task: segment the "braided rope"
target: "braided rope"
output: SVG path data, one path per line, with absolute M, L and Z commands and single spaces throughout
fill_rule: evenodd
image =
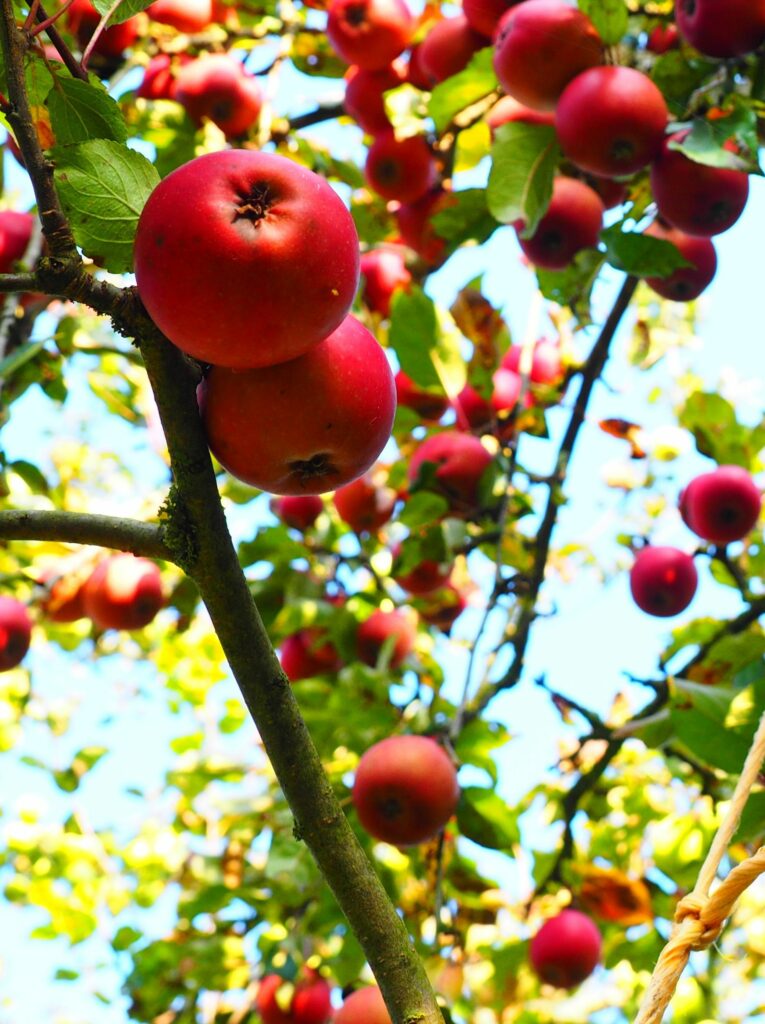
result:
M 765 712 L 761 719 L 725 818 L 720 826 L 701 869 L 694 889 L 678 903 L 672 933 L 658 960 L 634 1024 L 659 1024 L 668 1005 L 692 951 L 705 949 L 718 938 L 740 895 L 765 869 L 765 846 L 732 870 L 710 897 L 709 890 L 715 878 L 721 861 L 738 826 L 740 817 L 765 756 Z

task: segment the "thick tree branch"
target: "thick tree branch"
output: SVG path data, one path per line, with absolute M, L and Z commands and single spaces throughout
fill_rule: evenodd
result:
M 62 541 L 67 543 L 95 545 L 167 561 L 173 561 L 173 555 L 164 541 L 162 526 L 118 517 L 61 511 L 29 511 L 1 510 L 0 515 L 0 540 Z

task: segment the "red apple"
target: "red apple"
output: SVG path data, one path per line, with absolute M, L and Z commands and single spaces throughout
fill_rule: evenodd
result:
M 365 133 L 376 135 L 391 129 L 391 124 L 385 109 L 384 93 L 401 85 L 405 78 L 405 69 L 399 61 L 378 70 L 369 70 L 356 66 L 349 68 L 346 77 L 344 104 L 345 111 L 355 120 Z
M 36 219 L 31 213 L 11 210 L 1 210 L 0 215 L 0 273 L 10 273 L 25 254 L 30 242 Z
M 369 308 L 385 317 L 390 315 L 391 300 L 394 292 L 399 289 L 407 290 L 412 281 L 412 276 L 406 266 L 404 256 L 400 248 L 375 248 L 363 254 L 360 261 L 360 273 L 362 285 L 362 298 Z
M 681 152 L 669 147 L 672 141 L 681 140 L 685 133 L 680 132 L 666 140 L 652 166 L 650 179 L 652 192 L 661 216 L 671 224 L 691 235 L 711 236 L 727 230 L 738 220 L 747 202 L 749 187 L 748 175 L 738 170 L 705 165 L 691 160 Z
M 409 84 L 418 89 L 427 92 L 431 90 L 433 84 L 429 75 L 421 64 L 420 54 L 421 44 L 417 43 L 411 47 L 408 61 L 406 67 L 406 80 Z
M 692 266 L 679 268 L 666 277 L 646 277 L 646 283 L 662 297 L 679 302 L 691 301 L 699 296 L 711 282 L 715 275 L 717 266 L 717 259 L 714 245 L 709 238 L 688 235 L 678 229 L 667 226 L 655 220 L 645 231 L 645 235 L 662 239 L 671 243 L 677 248 L 680 254 Z
M 389 639 L 393 638 L 387 665 L 392 669 L 399 667 L 413 649 L 416 633 L 416 629 L 409 615 L 400 610 L 386 611 L 377 609 L 372 615 L 361 623 L 358 629 L 356 639 L 358 656 L 361 661 L 373 667 L 377 665 L 382 651 Z
M 138 21 L 134 16 L 120 23 L 111 25 L 98 36 L 93 52 L 107 58 L 117 58 L 136 41 L 138 34 Z M 74 34 L 81 49 L 85 49 L 101 19 L 101 15 L 89 0 L 74 0 L 65 12 L 68 29 Z
M 370 332 L 355 318 L 349 315 L 334 332 L 299 358 L 272 366 L 240 372 L 214 366 L 201 386 L 201 405 L 210 448 L 224 467 L 240 480 L 275 494 L 319 494 L 348 484 L 371 466 L 389 439 L 395 412 L 395 385 L 384 351 Z
M 648 76 L 633 68 L 622 66 L 592 67 L 576 77 L 568 84 L 560 97 L 555 114 L 555 128 L 563 152 L 578 168 L 606 178 L 630 175 L 647 165 L 658 154 L 668 122 L 668 110 L 662 92 Z
M 47 570 L 41 574 L 40 583 L 46 588 L 40 600 L 40 607 L 45 617 L 51 621 L 59 623 L 68 623 L 76 621 L 86 616 L 83 590 L 85 579 L 78 573 L 58 575 L 54 572 Z
M 396 210 L 394 215 L 402 241 L 419 256 L 427 264 L 434 267 L 441 264 L 447 255 L 447 241 L 438 234 L 432 220 L 433 216 L 453 201 L 451 194 L 440 188 L 435 188 L 413 203 L 404 203 Z
M 391 576 L 400 587 L 411 594 L 418 595 L 427 594 L 445 586 L 451 572 L 451 566 L 432 559 L 424 559 L 404 573 L 397 571 L 396 563 L 400 561 L 402 548 L 401 544 L 395 544 L 392 549 L 393 563 Z
M 83 602 L 86 614 L 102 629 L 139 629 L 150 623 L 163 605 L 164 599 L 160 570 L 153 561 L 127 553 L 120 553 L 105 558 L 96 567 L 83 586 Z
M 532 965 L 542 981 L 557 987 L 569 989 L 578 985 L 592 973 L 600 959 L 602 942 L 600 933 L 594 922 L 586 915 L 576 910 L 566 909 L 543 924 L 530 943 L 529 953 Z
M 397 405 L 412 409 L 419 415 L 423 421 L 436 423 L 451 406 L 448 396 L 424 390 L 418 387 L 407 374 L 399 370 L 395 377 L 395 383 L 397 395 Z
M 365 830 L 376 839 L 400 846 L 419 844 L 435 837 L 445 825 L 456 809 L 460 794 L 460 789 L 454 764 L 442 747 L 433 738 L 416 735 L 396 735 L 383 740 L 367 750 L 360 759 L 356 772 L 352 796 L 360 821 Z
M 375 986 L 358 989 L 347 997 L 342 1006 L 336 1013 L 334 1019 L 334 1024 L 392 1024 L 391 1019 L 379 989 Z
M 352 482 L 336 491 L 333 500 L 339 516 L 356 533 L 375 533 L 391 518 L 397 499 L 396 492 L 390 488 L 377 485 L 370 474 L 365 474 Z
M 188 63 L 193 59 L 185 54 L 172 55 L 161 53 L 151 58 L 145 70 L 142 82 L 136 92 L 137 97 L 153 100 L 165 99 L 174 100 L 178 72 L 183 65 Z
M 259 984 L 255 1002 L 255 1006 L 264 1024 L 327 1024 L 332 1014 L 331 997 L 331 989 L 327 981 L 314 971 L 306 970 L 305 976 L 288 989 L 286 980 L 277 974 L 266 975 Z
M 526 257 L 535 265 L 543 268 L 557 270 L 566 268 L 578 252 L 584 249 L 597 246 L 603 222 L 603 203 L 595 191 L 583 182 L 573 178 L 559 176 L 554 179 L 552 197 L 548 209 L 529 238 L 524 238 L 519 234 L 519 244 Z
M 331 0 L 328 9 L 327 35 L 333 48 L 346 62 L 371 70 L 381 69 L 388 65 L 407 48 L 415 27 L 414 18 L 405 0 Z
M 315 495 L 289 495 L 272 499 L 270 503 L 271 511 L 288 526 L 304 532 L 314 525 L 319 515 L 323 512 L 324 507 L 322 499 Z
M 545 338 L 541 338 L 534 343 L 532 352 L 529 379 L 533 383 L 551 386 L 556 386 L 561 383 L 564 373 L 560 353 L 559 345 Z M 520 373 L 520 367 L 523 348 L 521 345 L 512 345 L 502 357 L 501 366 L 506 369 Z
M 418 135 L 397 139 L 392 131 L 387 131 L 377 136 L 369 149 L 365 165 L 365 175 L 368 186 L 387 200 L 397 200 L 403 203 L 412 203 L 425 195 L 435 183 L 437 175 L 435 159 L 425 138 Z
M 26 607 L 23 603 L 14 598 L 7 596 L 0 596 L 0 672 L 9 670 L 19 665 L 28 651 L 31 640 L 32 622 Z
M 214 21 L 214 0 L 155 0 L 146 10 L 150 18 L 157 22 L 173 26 L 178 32 L 189 33 L 199 32 Z
M 340 198 L 322 177 L 279 155 L 249 150 L 226 150 L 202 155 L 170 173 L 153 191 L 140 217 L 135 242 L 135 266 L 139 295 L 156 324 L 179 348 L 201 361 L 229 367 L 250 368 L 285 362 L 304 353 L 339 327 L 354 298 L 358 281 L 359 241 L 352 218 Z
M 538 110 L 553 110 L 567 84 L 584 70 L 602 64 L 603 48 L 599 34 L 587 16 L 564 0 L 526 0 L 514 6 L 501 17 L 494 39 L 494 69 L 503 89 L 521 103 Z
M 448 634 L 457 619 L 467 607 L 467 600 L 464 594 L 448 581 L 445 586 L 427 595 L 425 599 L 417 603 L 417 609 L 420 616 L 425 622 Z
M 756 50 L 765 39 L 765 0 L 676 0 L 675 13 L 678 29 L 686 41 L 704 55 L 721 58 L 742 56 Z
M 639 608 L 649 614 L 661 617 L 674 616 L 683 611 L 690 603 L 695 594 L 698 580 L 696 568 L 692 557 L 679 549 L 667 546 L 646 546 L 638 552 L 630 574 L 630 585 L 632 596 Z
M 454 399 L 454 405 L 457 425 L 461 430 L 481 432 L 489 432 L 493 422 L 493 410 L 491 402 L 470 385 L 466 384 Z
M 672 24 L 656 24 L 648 35 L 646 43 L 646 49 L 654 54 L 661 55 L 679 47 L 680 42 L 679 33 L 676 25 Z
M 536 110 L 521 103 L 512 96 L 503 96 L 494 104 L 485 116 L 486 123 L 488 124 L 493 138 L 499 127 L 507 123 L 521 122 L 525 124 L 554 126 L 554 112 Z
M 475 30 L 490 39 L 494 36 L 499 22 L 503 15 L 521 0 L 463 0 L 462 4 L 463 12 L 469 23 Z
M 258 120 L 263 102 L 261 87 L 256 77 L 247 72 L 240 61 L 226 54 L 207 54 L 182 66 L 177 75 L 174 97 L 186 110 L 192 120 L 199 126 L 207 119 L 215 123 L 229 138 L 246 134 Z
M 283 641 L 280 652 L 280 662 L 283 670 L 292 683 L 293 682 L 327 673 L 334 674 L 342 667 L 342 661 L 334 645 L 327 639 L 325 630 L 317 627 L 308 627 L 299 630 Z
M 451 513 L 457 515 L 469 514 L 477 509 L 479 497 L 479 482 L 492 461 L 492 457 L 477 438 L 455 431 L 445 431 L 426 438 L 411 457 L 409 468 L 409 481 L 414 482 L 429 463 L 435 465 L 434 486 L 449 500 Z
M 682 492 L 680 499 L 680 509 L 683 520 L 696 535 L 714 544 L 722 545 L 743 539 L 755 526 L 759 518 L 762 502 L 761 492 L 748 472 L 741 467 L 733 465 L 722 465 L 711 471 L 695 477 Z
M 418 49 L 420 65 L 433 85 L 445 80 L 463 70 L 477 51 L 490 43 L 484 35 L 473 30 L 464 14 L 442 19 L 435 23 L 422 40 Z

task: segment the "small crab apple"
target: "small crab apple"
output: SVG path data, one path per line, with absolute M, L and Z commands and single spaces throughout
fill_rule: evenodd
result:
M 331 0 L 328 9 L 327 35 L 334 50 L 347 62 L 371 70 L 384 68 L 403 52 L 409 44 L 415 27 L 414 17 L 405 0 Z
M 307 969 L 296 984 L 288 983 L 282 976 L 275 974 L 266 975 L 260 982 L 255 1001 L 255 1006 L 264 1024 L 327 1024 L 332 1014 L 331 995 L 331 988 L 328 982 L 315 971 Z
M 324 508 L 322 499 L 316 495 L 288 495 L 271 499 L 270 510 L 288 526 L 303 532 L 313 526 Z
M 555 128 L 563 152 L 576 166 L 593 174 L 605 177 L 618 177 L 632 174 L 649 164 L 661 147 L 668 121 L 668 109 L 661 91 L 648 76 L 635 69 L 623 66 L 603 66 L 588 69 L 571 81 L 560 96 L 555 113 Z
M 362 297 L 366 305 L 372 310 L 387 318 L 390 314 L 391 300 L 394 292 L 399 289 L 407 290 L 412 283 L 412 276 L 406 265 L 401 247 L 379 247 L 362 254 L 360 262 L 360 275 L 362 286 Z
M 674 547 L 668 546 L 646 546 L 638 552 L 630 573 L 630 587 L 633 598 L 640 609 L 651 615 L 665 617 L 677 615 L 689 605 L 695 594 L 698 581 L 697 571 L 692 556 Z
M 334 1024 L 392 1024 L 391 1019 L 379 988 L 375 986 L 368 986 L 355 991 L 346 998 L 342 1006 L 336 1013 L 334 1019 Z
M 428 463 L 434 466 L 433 485 L 449 502 L 451 513 L 455 515 L 469 514 L 477 508 L 479 497 L 479 482 L 492 462 L 492 456 L 476 437 L 456 431 L 444 431 L 426 438 L 419 446 L 411 458 L 409 468 L 409 480 L 414 483 L 423 472 L 427 472 Z
M 0 215 L 0 273 L 10 273 L 17 262 L 22 259 L 29 245 L 36 220 L 32 213 L 10 210 L 1 210 Z
M 397 499 L 396 492 L 391 488 L 378 484 L 372 475 L 367 473 L 347 485 L 336 490 L 332 498 L 340 519 L 344 522 L 357 534 L 368 533 L 374 534 L 392 517 Z
M 240 480 L 274 494 L 320 494 L 348 484 L 369 469 L 389 439 L 395 412 L 395 385 L 384 351 L 371 333 L 355 318 L 349 315 L 333 333 L 297 359 L 272 366 L 237 372 L 214 365 L 200 387 L 200 404 L 211 450 L 225 468 Z
M 734 465 L 722 465 L 709 472 L 701 474 L 690 481 L 680 496 L 680 512 L 685 523 L 696 535 L 711 543 L 722 545 L 743 539 L 754 527 L 758 520 L 762 504 L 762 494 L 752 477 L 744 468 Z
M 395 735 L 379 742 L 363 753 L 356 770 L 352 796 L 361 824 L 373 838 L 399 846 L 415 845 L 433 838 L 440 832 L 456 809 L 460 794 L 455 766 L 445 750 L 433 738 L 417 735 Z
M 342 666 L 342 661 L 334 645 L 327 639 L 326 631 L 318 627 L 306 627 L 286 638 L 281 645 L 280 654 L 280 662 L 283 670 L 292 683 L 297 681 L 326 673 L 336 673 Z
M 600 232 L 602 228 L 604 207 L 602 201 L 595 191 L 579 179 L 559 176 L 554 179 L 552 196 L 548 209 L 529 238 L 522 237 L 517 224 L 518 238 L 522 250 L 531 263 L 539 267 L 556 270 L 566 268 L 580 250 L 597 246 Z
M 430 191 L 413 203 L 404 203 L 395 211 L 394 215 L 401 239 L 412 250 L 428 265 L 434 267 L 440 265 L 447 255 L 447 240 L 440 236 L 432 220 L 435 215 L 453 202 L 451 194 L 443 189 L 437 188 Z
M 559 345 L 546 338 L 540 338 L 533 345 L 529 378 L 532 383 L 553 386 L 560 384 L 564 375 Z M 511 345 L 501 360 L 501 367 L 520 373 L 523 349 L 522 345 Z
M 164 596 L 160 571 L 156 564 L 148 559 L 127 553 L 119 553 L 103 559 L 96 567 L 83 586 L 83 603 L 86 614 L 102 629 L 138 629 L 150 624 L 164 603 Z
M 648 34 L 646 42 L 646 49 L 654 54 L 661 55 L 679 47 L 680 41 L 679 32 L 676 25 L 672 24 L 656 24 Z
M 242 369 L 281 363 L 303 354 L 339 327 L 352 303 L 358 283 L 359 243 L 353 220 L 342 201 L 324 178 L 277 154 L 238 149 L 204 154 L 168 174 L 151 193 L 139 220 L 135 243 L 135 269 L 140 298 L 158 327 L 184 352 L 203 362 Z
M 368 186 L 387 200 L 396 200 L 403 203 L 411 203 L 423 197 L 435 185 L 437 174 L 436 163 L 429 145 L 423 136 L 415 135 L 398 139 L 392 130 L 379 134 L 369 148 L 364 171 Z
M 16 599 L 8 596 L 0 596 L 0 672 L 9 670 L 19 665 L 29 649 L 31 638 L 32 622 L 26 607 L 23 603 Z
M 433 25 L 422 40 L 419 47 L 419 59 L 424 72 L 434 84 L 444 81 L 466 68 L 473 55 L 480 49 L 489 44 L 488 38 L 473 29 L 464 14 L 442 19 Z
M 405 79 L 405 69 L 401 62 L 395 62 L 378 70 L 370 70 L 354 66 L 348 69 L 345 77 L 346 83 L 343 105 L 347 114 L 353 118 L 364 132 L 374 135 L 390 130 L 392 126 L 385 108 L 384 93 L 402 84 Z
M 423 421 L 437 423 L 451 406 L 448 396 L 425 390 L 421 388 L 403 371 L 399 370 L 395 376 L 395 383 L 397 395 L 397 404 L 411 409 L 418 414 Z
M 648 236 L 662 239 L 674 245 L 680 254 L 691 266 L 677 268 L 665 277 L 648 277 L 645 282 L 661 297 L 678 302 L 686 302 L 697 298 L 711 282 L 715 275 L 717 267 L 717 259 L 714 245 L 709 238 L 691 235 L 663 224 L 659 221 L 654 221 L 644 233 Z
M 678 150 L 671 148 L 671 143 L 681 141 L 687 133 L 679 132 L 666 139 L 652 166 L 650 177 L 651 189 L 661 216 L 672 225 L 691 235 L 711 236 L 725 231 L 737 221 L 746 206 L 749 190 L 748 174 L 734 169 L 709 166 L 694 161 Z
M 245 70 L 241 62 L 226 54 L 207 54 L 181 66 L 177 76 L 173 98 L 181 104 L 195 123 L 200 126 L 207 118 L 214 123 L 230 138 L 245 134 L 258 121 L 263 101 L 261 87 L 256 77 Z
M 210 25 L 215 19 L 215 7 L 214 0 L 156 0 L 145 9 L 150 18 L 157 22 L 171 26 L 180 32 L 189 33 L 198 32 Z
M 514 6 L 501 17 L 494 39 L 494 69 L 505 92 L 527 106 L 541 110 L 553 110 L 561 94 L 570 81 L 587 69 L 601 64 L 603 59 L 603 45 L 597 30 L 587 15 L 564 0 L 525 0 Z
M 385 611 L 377 608 L 372 615 L 361 623 L 357 632 L 356 643 L 359 660 L 373 667 L 377 665 L 381 652 L 390 638 L 389 668 L 398 668 L 413 649 L 416 636 L 416 629 L 411 617 L 402 610 Z
M 600 960 L 602 941 L 599 930 L 594 922 L 585 913 L 572 909 L 566 909 L 543 924 L 530 943 L 529 952 L 532 965 L 542 981 L 560 988 L 570 989 L 578 985 L 592 973 Z
M 721 58 L 743 56 L 756 50 L 765 39 L 765 0 L 676 0 L 675 15 L 678 29 L 686 41 L 704 55 Z

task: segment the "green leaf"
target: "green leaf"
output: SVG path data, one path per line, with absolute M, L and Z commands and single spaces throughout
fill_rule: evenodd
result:
M 39 467 L 25 460 L 16 460 L 8 464 L 8 470 L 12 472 L 22 479 L 33 494 L 45 495 L 49 493 L 50 488 L 47 480 Z
M 117 24 L 125 21 L 130 17 L 148 8 L 152 0 L 121 0 L 121 2 L 109 19 L 108 25 Z M 93 4 L 98 11 L 102 16 L 108 13 L 114 5 L 114 0 L 93 0 Z
M 437 234 L 455 247 L 467 241 L 474 241 L 482 245 L 499 226 L 497 221 L 488 210 L 486 193 L 485 189 L 475 188 L 458 191 L 451 194 L 450 201 L 432 217 L 432 222 Z
M 144 933 L 136 929 L 129 926 L 122 926 L 116 932 L 112 941 L 112 947 L 119 952 L 124 951 L 140 939 L 144 937 Z
M 740 106 L 734 113 L 715 120 L 700 117 L 694 120 L 690 131 L 682 139 L 673 139 L 669 144 L 669 149 L 678 150 L 695 162 L 714 167 L 733 169 L 762 175 L 762 171 L 756 158 L 757 146 L 757 118 L 753 109 Z M 743 152 L 739 146 L 733 149 L 725 148 L 726 141 L 741 138 L 746 148 Z
M 44 340 L 24 344 L 20 346 L 0 361 L 0 380 L 6 380 L 18 369 L 36 356 L 44 348 Z
M 407 292 L 399 290 L 394 294 L 391 306 L 391 322 L 389 340 L 403 371 L 418 385 L 425 388 L 438 388 L 441 382 L 430 354 L 438 345 L 438 326 L 435 304 L 421 289 L 416 287 Z
M 696 57 L 690 57 L 678 49 L 658 57 L 654 62 L 650 72 L 650 77 L 661 90 L 671 110 L 682 116 L 685 112 L 690 94 L 703 86 L 716 69 L 717 62 Z
M 613 45 L 620 41 L 627 31 L 629 14 L 625 0 L 578 0 L 578 7 L 591 19 L 603 41 L 607 45 Z
M 57 145 L 64 146 L 85 142 L 91 139 L 110 139 L 116 142 L 124 142 L 128 137 L 127 127 L 117 103 L 104 89 L 78 79 L 57 75 L 46 100 Z
M 417 529 L 438 520 L 445 515 L 449 507 L 448 501 L 442 496 L 428 491 L 419 491 L 408 498 L 398 518 L 399 522 L 410 529 Z
M 655 238 L 639 232 L 625 232 L 620 223 L 601 231 L 601 238 L 606 246 L 606 259 L 614 267 L 627 273 L 643 277 L 666 277 L 679 268 L 693 266 L 690 262 L 682 257 L 676 246 L 664 239 Z
M 521 841 L 516 815 L 494 791 L 478 787 L 465 787 L 462 791 L 457 811 L 457 820 L 462 835 L 481 846 L 491 849 L 508 850 Z
M 144 156 L 112 140 L 98 139 L 72 146 L 57 148 L 53 153 L 56 185 L 65 212 L 70 220 L 76 241 L 86 255 L 99 265 L 112 272 L 127 272 L 132 271 L 134 238 L 139 216 L 147 199 L 159 180 L 156 169 Z
M 468 65 L 464 70 L 435 86 L 432 92 L 428 106 L 428 113 L 435 123 L 436 130 L 440 135 L 460 112 L 488 95 L 497 88 L 497 82 L 493 67 L 493 47 L 486 47 L 475 54 Z
M 765 834 L 765 792 L 759 791 L 750 794 L 743 811 L 737 831 L 732 842 L 744 842 L 761 841 Z
M 740 773 L 750 746 L 756 720 L 759 716 L 755 708 L 751 687 L 741 691 L 717 685 L 702 685 L 678 678 L 673 686 L 671 719 L 675 734 L 680 742 L 695 756 L 707 764 L 732 774 Z
M 525 223 L 524 236 L 532 234 L 546 211 L 551 198 L 554 174 L 560 153 L 553 126 L 531 125 L 517 122 L 503 125 L 498 129 L 492 151 L 492 167 L 490 172 L 487 193 L 488 207 L 493 216 L 502 223 L 513 223 L 521 219 Z
M 605 260 L 604 254 L 594 249 L 587 249 L 578 253 L 570 265 L 564 270 L 557 271 L 537 269 L 537 279 L 540 290 L 544 297 L 560 305 L 569 307 L 581 326 L 588 326 L 591 322 L 590 300 L 593 287 Z
M 699 452 L 712 458 L 719 464 L 734 464 L 749 469 L 761 445 L 757 432 L 743 426 L 737 420 L 735 410 L 729 402 L 718 394 L 698 391 L 690 395 L 679 416 L 679 424 L 693 433 Z
M 71 981 L 79 979 L 80 973 L 77 971 L 65 968 L 60 968 L 55 971 L 54 980 Z
M 498 776 L 496 763 L 492 755 L 494 751 L 505 745 L 512 738 L 503 724 L 479 718 L 471 721 L 460 732 L 455 748 L 455 752 L 460 762 L 474 765 L 486 771 L 495 784 Z

